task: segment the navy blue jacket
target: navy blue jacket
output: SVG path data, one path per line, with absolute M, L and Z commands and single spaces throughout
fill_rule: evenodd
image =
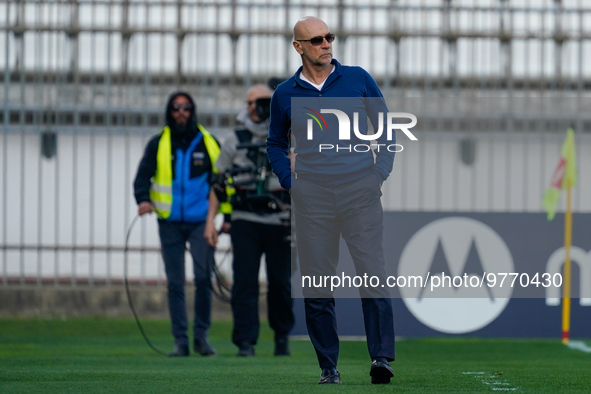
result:
M 396 144 L 394 131 L 391 140 L 387 141 L 386 120 L 388 111 L 381 92 L 373 78 L 363 69 L 359 67 L 343 66 L 333 58 L 335 70 L 328 78 L 320 91 L 300 78 L 302 67 L 290 78 L 278 86 L 272 98 L 270 128 L 267 144 L 268 155 L 274 171 L 277 175 L 282 186 L 287 189 L 291 189 L 291 176 L 290 161 L 287 155 L 289 151 L 289 132 L 291 131 L 296 141 L 295 153 L 297 153 L 295 171 L 298 177 L 303 176 L 331 186 L 363 178 L 373 172 L 381 184 L 389 176 L 393 165 L 394 153 L 384 148 L 377 152 L 375 162 L 372 152 L 350 152 L 346 150 L 349 145 L 366 144 L 371 142 L 359 139 L 351 130 L 351 139 L 347 141 L 339 141 L 337 116 L 330 114 L 323 115 L 327 125 L 327 132 L 315 131 L 313 141 L 307 140 L 306 117 L 303 108 L 309 107 L 320 112 L 320 107 L 327 109 L 327 98 L 371 98 L 372 106 L 355 107 L 355 111 L 359 112 L 359 132 L 366 135 L 367 124 L 363 125 L 367 115 L 377 131 L 378 111 L 383 113 L 384 132 L 377 142 L 384 145 Z M 318 152 L 319 143 L 326 144 L 339 145 L 344 149 Z M 305 101 L 297 100 L 305 105 L 293 109 L 298 112 L 292 114 L 292 101 L 293 97 L 305 97 Z M 344 100 L 335 99 L 331 108 L 339 109 L 339 103 Z M 351 129 L 353 125 L 353 117 L 350 115 Z

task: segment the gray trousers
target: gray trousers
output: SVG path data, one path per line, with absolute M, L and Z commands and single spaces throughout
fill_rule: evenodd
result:
M 339 244 L 341 235 L 346 243 L 353 260 L 357 275 L 376 276 L 385 281 L 383 242 L 383 212 L 380 199 L 381 193 L 378 179 L 372 172 L 361 179 L 336 186 L 327 186 L 302 177 L 292 180 L 291 194 L 295 207 L 295 219 L 298 251 L 301 274 L 308 276 L 318 276 L 335 275 L 339 257 Z M 307 288 L 303 289 L 305 300 L 306 323 L 310 337 L 316 351 L 320 367 L 325 368 L 338 365 L 339 342 L 336 324 L 335 301 L 329 287 Z M 387 289 L 361 287 L 362 306 L 369 353 L 371 358 L 384 357 L 389 360 L 394 360 L 394 328 L 392 306 Z

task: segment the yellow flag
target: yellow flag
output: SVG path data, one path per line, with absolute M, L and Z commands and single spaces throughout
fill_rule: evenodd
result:
M 560 197 L 560 191 L 568 186 L 573 187 L 578 183 L 575 147 L 574 130 L 569 128 L 563 145 L 559 162 L 552 176 L 549 187 L 543 197 L 542 204 L 547 213 L 547 217 L 548 221 L 553 220 L 558 202 Z

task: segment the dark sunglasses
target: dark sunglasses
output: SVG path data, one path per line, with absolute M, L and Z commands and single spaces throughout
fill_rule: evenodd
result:
M 176 103 L 174 104 L 172 104 L 171 109 L 174 111 L 178 111 L 181 109 L 185 110 L 186 111 L 190 111 L 193 107 L 193 105 L 189 103 L 178 104 Z
M 325 38 L 328 43 L 332 43 L 335 39 L 336 38 L 335 34 L 329 33 L 327 35 L 323 36 L 317 36 L 307 40 L 294 40 L 297 41 L 303 42 L 308 41 L 314 46 L 318 46 L 322 44 Z

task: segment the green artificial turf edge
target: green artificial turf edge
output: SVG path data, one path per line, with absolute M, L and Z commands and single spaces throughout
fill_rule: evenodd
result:
M 404 339 L 397 342 L 394 380 L 390 385 L 371 385 L 368 373 L 370 362 L 365 342 L 342 341 L 338 368 L 343 381 L 341 386 L 319 386 L 317 382 L 320 370 L 310 341 L 291 341 L 291 357 L 273 357 L 272 332 L 265 321 L 261 323 L 261 333 L 255 358 L 240 358 L 235 356 L 236 348 L 230 341 L 232 324 L 226 321 L 215 321 L 210 332 L 210 338 L 219 355 L 208 359 L 192 354 L 190 358 L 172 359 L 157 354 L 146 345 L 132 319 L 76 318 L 72 319 L 0 319 L 0 392 L 61 392 L 115 392 L 119 393 L 186 392 L 224 393 L 291 392 L 297 393 L 320 392 L 374 392 L 471 393 L 499 391 L 565 393 L 587 393 L 591 384 L 591 354 L 567 348 L 559 340 L 451 338 Z M 154 344 L 166 352 L 172 347 L 168 320 L 143 320 L 145 329 Z

